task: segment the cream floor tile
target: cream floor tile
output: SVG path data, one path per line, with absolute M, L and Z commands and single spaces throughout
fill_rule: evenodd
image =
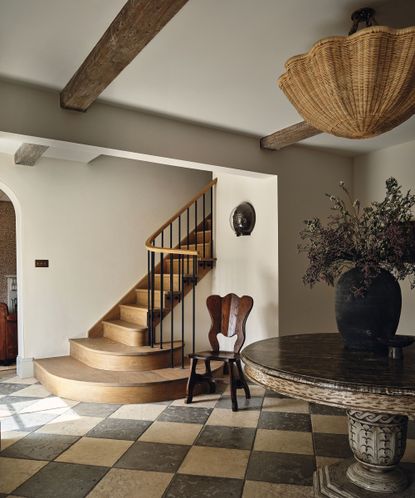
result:
M 9 408 L 10 407 L 0 405 L 0 420 L 3 418 L 5 418 L 12 415 L 15 412 Z
M 0 451 L 2 451 L 16 442 L 29 434 L 29 432 L 19 431 L 8 431 L 6 432 L 2 432 L 1 434 Z
M 278 484 L 256 481 L 246 481 L 244 487 L 242 498 L 313 498 L 314 496 L 313 488 L 308 486 L 302 486 L 286 484 Z
M 134 470 L 115 469 L 111 469 L 86 498 L 101 498 L 105 497 L 112 498 L 161 498 L 168 485 L 173 477 L 173 474 L 167 473 L 138 471 Z
M 250 385 L 249 387 L 251 396 L 263 396 L 265 393 L 265 389 L 260 386 L 254 385 Z M 225 390 L 223 394 L 230 395 L 231 393 L 230 385 L 228 385 Z M 244 392 L 243 389 L 238 389 L 238 395 L 242 397 L 244 396 Z
M 211 447 L 193 446 L 189 451 L 177 473 L 196 475 L 243 479 L 244 477 L 250 454 L 249 450 L 230 449 Z
M 217 402 L 221 396 L 220 394 L 208 394 L 202 395 L 194 396 L 191 404 L 186 404 L 185 402 L 186 398 L 176 400 L 170 405 L 173 406 L 196 407 L 205 408 L 214 408 Z
M 300 454 L 309 455 L 313 455 L 314 453 L 313 449 L 312 434 L 307 432 L 302 432 L 279 430 L 258 429 L 256 435 L 254 446 L 254 451 L 263 451 Z
M 133 441 L 128 441 L 111 439 L 97 438 L 93 438 L 83 437 L 57 458 L 56 461 L 89 465 L 105 466 L 110 467 L 122 456 L 133 443 Z
M 10 493 L 33 475 L 48 463 L 44 461 L 29 460 L 9 458 L 0 457 L 0 493 Z
M 156 421 L 143 433 L 139 439 L 146 442 L 152 442 L 174 444 L 192 445 L 204 425 L 189 423 L 163 422 Z
M 147 420 L 151 421 L 156 419 L 164 410 L 166 407 L 166 405 L 151 404 L 131 404 L 129 405 L 123 405 L 110 416 L 112 418 L 117 418 L 139 420 Z
M 44 398 L 50 395 L 51 393 L 45 389 L 42 385 L 38 384 L 34 384 L 13 393 L 9 395 L 12 396 L 34 397 L 43 398 Z
M 324 433 L 341 434 L 348 434 L 348 424 L 346 416 L 319 415 L 312 415 L 311 417 L 313 429 L 314 432 Z
M 41 433 L 58 434 L 64 435 L 83 436 L 90 430 L 104 419 L 100 417 L 94 417 L 80 416 L 71 411 L 67 412 L 64 408 L 65 413 L 54 419 L 36 431 Z
M 309 413 L 309 406 L 307 402 L 299 400 L 283 398 L 265 397 L 263 404 L 263 410 L 266 411 L 282 412 L 301 413 Z
M 406 450 L 403 458 L 402 461 L 405 462 L 415 463 L 415 440 L 413 439 L 408 439 L 406 445 Z
M 59 409 L 70 408 L 80 403 L 77 401 L 69 400 L 59 397 L 53 396 L 51 397 L 44 398 L 40 400 L 21 410 L 21 413 L 41 412 Z
M 319 467 L 335 464 L 335 463 L 340 462 L 344 460 L 343 458 L 325 457 L 316 456 L 316 466 Z
M 17 376 L 7 379 L 7 383 L 25 384 L 30 385 L 38 383 L 38 381 L 37 379 L 33 377 L 25 378 L 21 378 Z
M 260 411 L 256 410 L 242 410 L 235 412 L 229 409 L 215 408 L 212 412 L 207 422 L 208 425 L 230 426 L 241 427 L 256 427 L 259 419 Z

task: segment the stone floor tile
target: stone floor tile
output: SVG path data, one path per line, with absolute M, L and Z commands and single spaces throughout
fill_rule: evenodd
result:
M 338 434 L 348 434 L 348 422 L 347 417 L 343 416 L 325 415 L 318 415 L 316 414 L 311 416 L 312 426 L 313 432 L 325 433 Z
M 26 459 L 45 460 L 53 460 L 70 446 L 78 440 L 78 437 L 35 433 L 31 433 L 3 451 L 0 456 Z
M 0 410 L 7 408 L 10 413 L 19 413 L 34 404 L 38 402 L 38 398 L 33 398 L 13 396 L 4 396 L 4 397 L 0 399 Z
M 110 416 L 110 418 L 117 418 L 139 420 L 146 420 L 153 421 L 166 409 L 166 405 L 158 404 L 132 404 L 128 405 L 123 405 L 113 413 Z
M 46 412 L 51 410 L 62 409 L 67 408 L 68 409 L 79 403 L 76 401 L 66 399 L 55 396 L 49 396 L 49 397 L 41 399 L 37 401 L 22 409 L 20 413 L 42 412 Z
M 344 460 L 344 458 L 326 457 L 324 457 L 316 456 L 316 464 L 317 468 L 319 468 L 325 466 L 334 464 Z
M 50 396 L 51 393 L 44 388 L 41 384 L 34 384 L 29 386 L 22 389 L 21 390 L 21 385 L 16 384 L 20 389 L 13 392 L 11 395 L 24 396 L 31 397 L 44 398 Z M 0 386 L 0 391 L 1 389 L 1 384 Z
M 16 489 L 14 493 L 28 498 L 83 498 L 98 482 L 107 472 L 109 468 L 103 467 L 54 462 L 50 462 L 31 478 L 26 481 L 23 485 Z
M 353 456 L 349 445 L 348 436 L 339 434 L 335 434 L 313 433 L 314 446 L 315 450 L 315 455 L 325 457 L 344 458 L 348 458 Z
M 255 451 L 267 451 L 283 453 L 290 453 L 308 455 L 314 455 L 312 436 L 310 432 L 302 432 L 279 430 L 258 429 L 256 433 L 254 448 Z
M 177 471 L 189 449 L 188 446 L 144 442 L 138 441 L 131 446 L 115 465 L 118 468 L 122 468 L 172 473 Z
M 406 450 L 404 456 L 402 460 L 404 462 L 415 463 L 415 440 L 413 439 L 408 439 L 406 443 Z
M 194 396 L 191 404 L 186 404 L 186 398 L 179 399 L 172 402 L 170 406 L 190 407 L 199 408 L 204 408 L 213 409 L 218 401 L 222 396 L 219 394 L 203 394 L 201 395 Z
M 58 410 L 53 410 L 46 412 L 25 413 L 25 414 L 18 413 L 6 418 L 1 421 L 1 431 L 11 431 L 32 432 L 41 428 L 46 424 L 57 418 L 62 412 Z
M 278 393 L 275 391 L 270 390 L 266 390 L 265 395 L 267 397 L 285 398 L 289 398 L 289 396 L 286 396 L 282 394 Z
M 19 431 L 10 431 L 6 432 L 1 432 L 0 448 L 0 452 L 4 450 L 29 434 L 29 432 Z
M 0 457 L 0 493 L 10 493 L 41 469 L 48 462 L 30 460 L 7 458 Z
M 208 420 L 207 420 L 206 424 L 211 425 L 225 426 L 236 427 L 256 427 L 257 425 L 260 414 L 260 410 L 252 410 L 240 411 L 234 412 L 230 410 L 222 408 L 215 408 L 210 415 Z
M 158 418 L 158 421 L 169 422 L 178 422 L 200 424 L 204 424 L 208 418 L 212 410 L 206 408 L 184 407 L 168 406 Z
M 346 414 L 346 410 L 341 408 L 333 407 L 327 405 L 312 403 L 310 403 L 310 413 L 312 414 L 325 415 L 336 415 L 345 416 Z
M 56 461 L 70 463 L 77 463 L 87 465 L 105 466 L 109 467 L 113 466 L 118 459 L 122 456 L 133 443 L 129 441 L 111 439 L 83 437 L 70 447 L 58 457 L 57 456 Z
M 265 429 L 280 430 L 296 431 L 311 432 L 311 420 L 309 414 L 298 413 L 268 412 L 262 411 L 257 428 Z
M 17 376 L 13 376 L 7 380 L 7 383 L 12 383 L 24 385 L 30 385 L 38 383 L 38 381 L 36 378 L 32 377 L 25 378 L 21 378 Z
M 57 434 L 79 436 L 83 436 L 104 419 L 97 417 L 82 417 L 71 411 L 67 411 L 42 427 L 37 431 L 41 433 Z
M 206 425 L 202 430 L 195 444 L 198 446 L 207 446 L 237 449 L 251 450 L 255 436 L 255 428 L 233 427 L 220 426 Z
M 100 417 L 104 418 L 109 416 L 121 407 L 123 405 L 117 404 L 98 403 L 86 402 L 81 402 L 72 408 L 75 413 L 82 416 L 87 416 Z
M 182 474 L 201 475 L 215 477 L 221 477 L 243 479 L 244 477 L 249 458 L 249 451 L 245 450 L 198 446 L 193 446 L 189 451 L 178 471 L 178 473 Z
M 107 418 L 103 420 L 86 434 L 89 437 L 125 440 L 130 440 L 134 441 L 151 425 L 152 421 L 137 420 L 121 419 L 113 418 L 115 419 Z
M 1 384 L 0 382 L 0 394 L 3 395 L 10 395 L 22 390 L 25 386 L 20 385 L 13 383 L 2 382 Z
M 116 469 L 112 468 L 105 476 L 95 487 L 89 494 L 87 498 L 101 498 L 105 497 L 112 498 L 161 498 L 169 484 L 174 474 L 169 473 L 138 471 L 140 470 Z
M 286 398 L 266 397 L 264 400 L 262 407 L 264 411 L 287 412 L 294 413 L 298 413 L 309 414 L 309 405 L 307 402 L 299 400 Z
M 242 498 L 314 498 L 314 492 L 312 486 L 302 486 L 287 484 L 278 484 L 266 482 L 252 481 L 246 480 L 244 488 Z
M 242 490 L 243 481 L 239 479 L 234 479 L 214 477 L 190 475 L 176 474 L 172 481 L 170 486 L 164 497 L 165 498 L 240 498 Z
M 282 484 L 292 484 L 306 486 L 312 486 L 312 481 L 313 473 L 315 469 L 315 461 L 314 456 L 308 455 L 300 455 L 283 453 L 265 452 L 254 451 L 251 455 L 246 476 L 247 480 L 261 481 Z
M 174 444 L 192 445 L 203 426 L 202 424 L 170 422 L 165 422 L 157 420 L 141 435 L 139 439 L 140 441 L 161 443 Z
M 263 399 L 262 397 L 251 397 L 250 399 L 246 399 L 243 395 L 237 396 L 238 406 L 238 410 L 242 411 L 253 410 L 260 410 L 262 405 Z M 223 396 L 216 405 L 216 408 L 221 408 L 232 409 L 232 402 L 230 396 Z

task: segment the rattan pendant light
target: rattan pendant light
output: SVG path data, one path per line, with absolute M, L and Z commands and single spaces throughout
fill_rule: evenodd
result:
M 361 9 L 353 14 L 354 25 L 349 36 L 335 36 L 318 41 L 308 53 L 290 58 L 285 65 L 286 71 L 278 80 L 279 85 L 294 106 L 307 122 L 319 130 L 341 137 L 357 139 L 373 137 L 388 131 L 402 123 L 415 113 L 415 27 L 396 29 L 374 25 L 374 11 L 370 9 Z M 365 21 L 367 27 L 357 32 L 357 27 L 360 21 Z

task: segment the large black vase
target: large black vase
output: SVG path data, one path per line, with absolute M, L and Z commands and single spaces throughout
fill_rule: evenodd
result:
M 384 270 L 375 278 L 363 296 L 354 296 L 353 290 L 361 286 L 362 276 L 360 270 L 353 268 L 342 275 L 337 283 L 336 290 L 335 309 L 337 326 L 348 349 L 355 350 L 376 352 L 382 354 L 387 353 L 387 347 L 382 346 L 382 342 L 394 336 L 396 332 L 400 318 L 402 299 L 400 285 L 392 274 Z

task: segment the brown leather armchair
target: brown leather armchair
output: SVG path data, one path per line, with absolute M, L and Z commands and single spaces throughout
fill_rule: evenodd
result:
M 16 360 L 17 354 L 17 318 L 16 314 L 9 314 L 7 305 L 4 303 L 0 303 L 0 363 L 5 364 L 12 363 Z

